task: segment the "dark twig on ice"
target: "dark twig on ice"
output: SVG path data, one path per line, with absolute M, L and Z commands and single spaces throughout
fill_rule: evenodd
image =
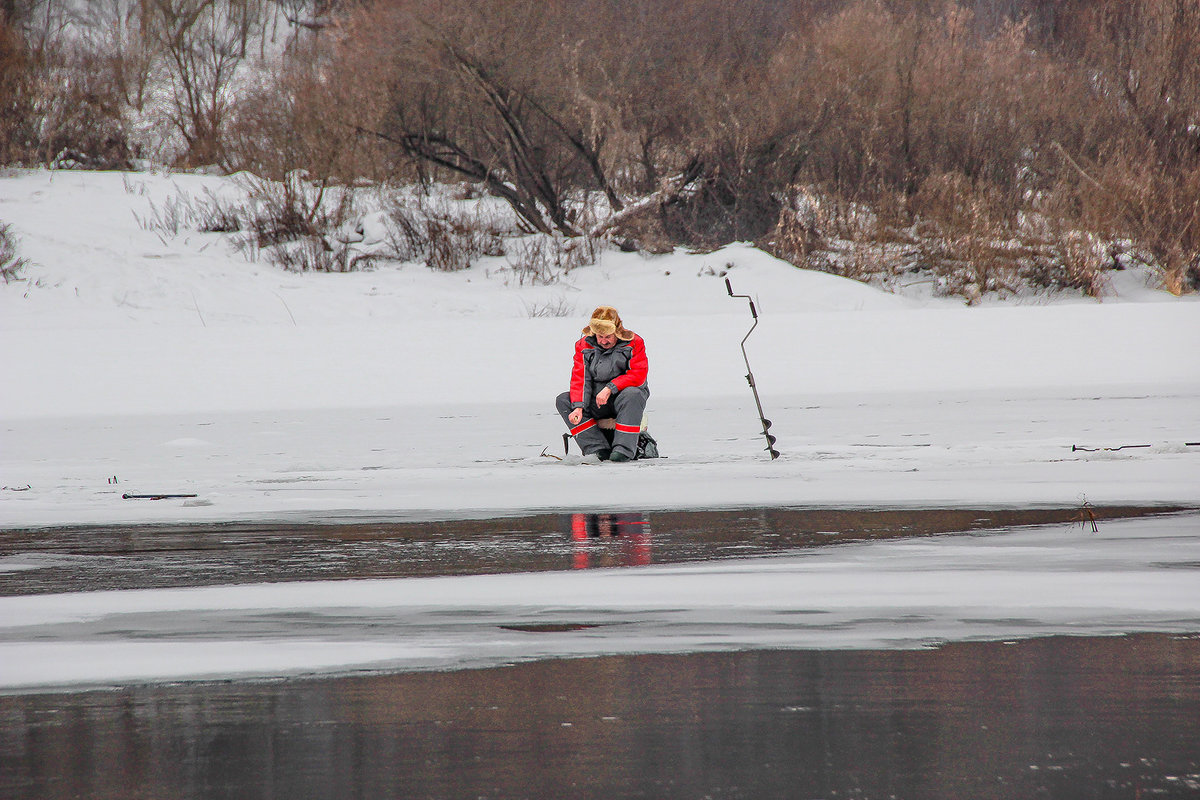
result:
M 154 500 L 177 499 L 196 498 L 197 494 L 133 494 L 127 493 L 122 495 L 122 499 L 133 500 Z
M 758 316 L 753 300 L 749 295 L 738 295 L 733 293 L 730 281 L 727 277 L 725 281 L 728 293 L 730 297 L 747 299 L 754 322 L 741 342 L 741 347 L 747 370 L 746 378 L 753 393 L 762 427 L 762 432 L 766 439 L 767 445 L 766 449 L 770 454 L 772 460 L 778 458 L 780 454 L 775 448 L 776 437 L 769 433 L 772 422 L 765 417 L 755 382 L 745 349 L 745 342 L 758 324 Z

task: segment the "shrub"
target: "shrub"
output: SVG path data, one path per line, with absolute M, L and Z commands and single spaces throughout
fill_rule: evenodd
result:
M 197 229 L 202 232 L 211 233 L 236 233 L 242 230 L 246 214 L 244 209 L 235 203 L 221 198 L 206 187 L 204 199 L 198 203 L 196 214 L 198 218 Z
M 222 198 L 206 188 L 201 198 L 194 198 L 179 191 L 159 204 L 151 200 L 148 213 L 143 217 L 134 212 L 135 218 L 142 229 L 168 237 L 178 236 L 181 230 L 197 230 L 201 232 L 224 233 L 234 233 L 242 230 L 249 213 L 245 208 L 233 202 Z M 145 190 L 143 185 L 139 187 L 126 180 L 125 186 L 127 194 Z
M 256 250 L 265 249 L 268 263 L 292 271 L 347 272 L 362 266 L 359 259 L 349 246 L 352 238 L 340 233 L 354 215 L 354 193 L 346 188 L 330 186 L 326 181 L 309 182 L 301 172 L 293 172 L 280 182 L 252 178 L 248 191 L 249 211 L 245 213 L 246 222 L 240 243 L 253 255 Z M 241 225 L 240 214 L 233 214 Z
M 282 182 L 249 177 L 247 187 L 247 209 L 239 213 L 228 208 L 213 213 L 215 223 L 230 215 L 238 218 L 237 224 L 243 228 L 241 217 L 245 218 L 245 241 L 253 247 L 264 248 L 312 237 L 319 237 L 336 231 L 350 220 L 354 212 L 354 193 L 342 187 L 335 187 L 325 180 L 309 181 L 302 171 L 290 173 Z
M 552 300 L 540 303 L 525 304 L 526 315 L 530 318 L 559 318 L 573 316 L 575 312 L 575 305 L 571 303 L 564 297 L 560 296 Z
M 1079 208 L 1078 219 L 1089 229 L 1101 231 L 1110 239 L 1130 239 L 1150 254 L 1164 288 L 1176 295 L 1200 289 L 1200 154 L 1189 165 L 1176 162 L 1172 165 L 1144 162 L 1132 155 L 1116 154 L 1097 166 L 1084 168 L 1084 175 L 1070 191 L 1064 202 L 1071 202 Z
M 20 273 L 28 264 L 27 260 L 18 256 L 18 242 L 16 237 L 13 233 L 9 224 L 0 222 L 0 275 L 6 284 L 19 279 Z
M 140 228 L 164 236 L 175 238 L 182 229 L 189 229 L 195 224 L 196 216 L 194 204 L 190 198 L 180 193 L 166 199 L 161 205 L 151 200 L 149 204 L 149 211 L 145 217 L 134 212 L 134 216 Z
M 384 202 L 391 251 L 388 255 L 402 261 L 423 261 L 429 268 L 441 271 L 456 271 L 467 269 L 480 257 L 499 257 L 505 255 L 504 235 L 506 231 L 500 220 L 488 213 L 483 205 L 469 203 L 444 203 L 426 198 L 393 196 Z
M 1100 296 L 1108 285 L 1104 274 L 1115 265 L 1111 238 L 1079 229 L 1059 211 L 1028 209 L 1009 220 L 998 212 L 1007 206 L 992 186 L 974 186 L 959 174 L 942 174 L 926 179 L 912 198 L 897 197 L 880 210 L 822 195 L 810 187 L 799 189 L 783 211 L 774 232 L 761 244 L 774 254 L 797 265 L 885 286 L 893 286 L 917 272 L 934 285 L 936 295 L 959 296 L 974 304 L 986 293 L 1016 293 L 1024 286 L 1054 289 L 1077 289 L 1090 296 Z
M 266 259 L 271 265 L 293 272 L 350 272 L 361 266 L 350 250 L 345 247 L 335 247 L 324 237 L 310 235 L 294 240 L 276 243 L 266 249 Z
M 509 272 L 516 277 L 518 285 L 548 285 L 556 282 L 572 270 L 595 262 L 598 250 L 597 241 L 585 236 L 569 239 L 560 236 L 544 235 L 528 236 L 519 246 L 516 252 L 508 258 Z

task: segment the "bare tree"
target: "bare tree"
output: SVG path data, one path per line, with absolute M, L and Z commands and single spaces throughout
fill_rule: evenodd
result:
M 429 168 L 485 185 L 490 192 L 507 200 L 532 230 L 578 234 L 569 192 L 583 184 L 582 175 L 591 175 L 598 184 L 604 180 L 597 149 L 604 139 L 589 136 L 540 79 L 539 71 L 556 69 L 562 62 L 562 17 L 545 13 L 540 2 L 476 3 L 459 0 L 444 3 L 410 0 L 377 7 L 373 14 L 361 16 L 350 29 L 342 64 L 344 74 L 363 74 L 362 52 L 385 53 L 385 96 L 379 97 L 374 118 L 361 121 L 360 128 L 394 144 L 406 155 Z
M 147 102 L 157 56 L 153 43 L 148 35 L 147 9 L 141 0 L 95 0 L 73 11 L 76 45 L 84 63 L 82 68 L 108 83 L 113 95 L 130 108 L 140 112 Z
M 143 0 L 147 14 L 148 28 L 167 63 L 172 82 L 173 123 L 186 142 L 187 151 L 183 162 L 193 165 L 222 163 L 225 159 L 223 136 L 232 100 L 231 85 L 242 62 L 246 58 L 248 41 L 262 28 L 261 8 L 256 0 Z
M 695 160 L 684 131 L 703 129 L 689 103 L 704 91 L 705 69 L 720 63 L 713 51 L 688 55 L 689 41 L 678 36 L 694 19 L 696 7 L 720 8 L 714 0 L 684 4 L 647 0 L 640 14 L 630 14 L 627 3 L 586 1 L 484 3 L 407 0 L 378 6 L 349 26 L 340 57 L 340 75 L 369 75 L 388 90 L 372 104 L 373 118 L 360 120 L 360 128 L 389 141 L 426 169 L 479 182 L 512 205 L 531 229 L 576 235 L 581 229 L 578 198 L 595 192 L 604 197 L 605 214 L 620 213 L 631 197 L 661 189 L 659 182 Z M 721 26 L 701 24 L 711 42 Z M 387 54 L 382 70 L 373 54 Z

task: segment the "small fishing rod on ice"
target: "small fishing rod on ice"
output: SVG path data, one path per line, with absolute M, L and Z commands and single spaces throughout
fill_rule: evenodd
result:
M 752 298 L 748 295 L 734 294 L 730 280 L 725 278 L 728 295 L 733 298 L 744 298 L 748 300 L 750 311 L 754 320 L 753 324 L 741 342 L 741 348 L 747 369 L 746 378 L 753 393 L 760 420 L 762 424 L 762 432 L 766 439 L 767 445 L 766 449 L 770 454 L 772 460 L 778 458 L 780 454 L 775 448 L 776 437 L 769 433 L 772 423 L 765 416 L 745 348 L 745 342 L 758 324 L 758 315 Z
M 1089 447 L 1073 444 L 1071 448 L 1072 452 L 1100 452 L 1105 451 L 1110 452 L 1114 452 L 1126 449 L 1151 448 L 1156 446 L 1153 444 L 1124 444 L 1117 446 Z M 1184 442 L 1182 446 L 1189 447 L 1200 447 L 1200 442 Z

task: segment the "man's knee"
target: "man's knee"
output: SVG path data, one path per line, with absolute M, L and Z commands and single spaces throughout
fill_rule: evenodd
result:
M 628 407 L 640 407 L 644 408 L 648 399 L 648 393 L 643 387 L 629 387 L 619 392 L 615 397 L 614 404 L 618 409 Z
M 571 411 L 571 407 L 570 392 L 564 392 L 556 398 L 556 406 L 559 413 L 565 415 Z

